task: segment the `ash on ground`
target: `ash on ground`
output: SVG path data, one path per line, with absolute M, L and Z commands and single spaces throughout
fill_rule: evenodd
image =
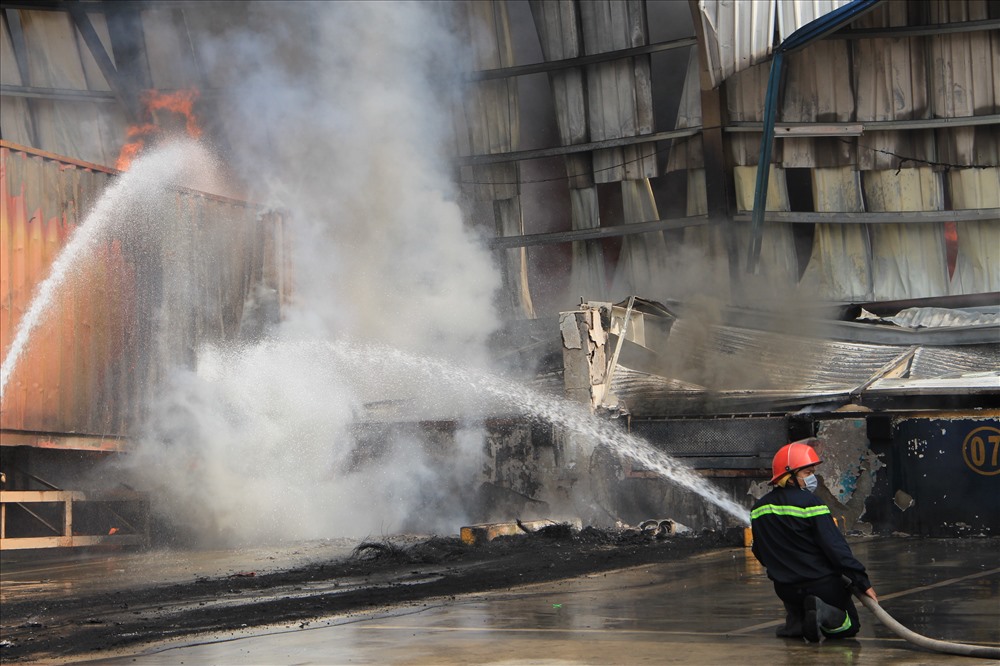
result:
M 647 521 L 641 525 L 604 529 L 589 526 L 579 530 L 562 522 L 471 546 L 457 537 L 405 535 L 362 540 L 339 556 L 322 558 L 305 546 L 275 550 L 273 555 L 262 557 L 263 548 L 240 567 L 240 551 L 228 551 L 226 566 L 215 567 L 214 573 L 156 577 L 157 568 L 147 566 L 144 581 L 115 584 L 115 561 L 137 555 L 125 553 L 91 553 L 79 555 L 76 565 L 81 573 L 97 566 L 102 583 L 76 586 L 63 584 L 28 595 L 15 593 L 18 567 L 38 567 L 38 558 L 3 563 L 3 616 L 0 625 L 0 658 L 5 663 L 24 663 L 47 659 L 76 659 L 140 649 L 144 644 L 198 634 L 224 636 L 266 627 L 304 627 L 319 621 L 389 611 L 435 598 L 499 590 L 606 570 L 670 561 L 709 550 L 742 547 L 742 530 L 680 532 L 667 521 Z M 187 550 L 138 554 L 183 573 Z M 298 560 L 282 556 L 282 551 L 298 555 Z M 293 563 L 282 569 L 282 559 Z

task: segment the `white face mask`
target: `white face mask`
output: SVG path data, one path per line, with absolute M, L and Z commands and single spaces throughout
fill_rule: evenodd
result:
M 815 474 L 810 474 L 802 480 L 804 486 L 809 492 L 813 492 L 817 489 L 818 485 L 818 480 Z

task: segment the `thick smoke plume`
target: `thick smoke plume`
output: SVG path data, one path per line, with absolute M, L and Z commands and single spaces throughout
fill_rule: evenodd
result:
M 179 533 L 233 543 L 271 539 L 359 536 L 407 530 L 457 532 L 477 469 L 482 442 L 477 430 L 460 430 L 446 459 L 413 429 L 364 430 L 374 405 L 418 405 L 435 390 L 423 377 L 411 384 L 406 377 L 344 376 L 302 341 L 369 340 L 413 353 L 447 357 L 479 367 L 486 363 L 485 342 L 497 323 L 492 301 L 499 282 L 489 254 L 468 230 L 457 206 L 444 150 L 448 140 L 448 103 L 460 55 L 442 12 L 448 6 L 418 2 L 248 3 L 245 23 L 219 31 L 215 39 L 198 45 L 207 70 L 237 72 L 238 88 L 221 103 L 230 164 L 260 202 L 286 212 L 295 288 L 281 324 L 269 330 L 267 342 L 199 350 L 197 368 L 178 368 L 154 405 L 141 445 L 129 464 L 137 485 L 154 491 L 154 506 Z

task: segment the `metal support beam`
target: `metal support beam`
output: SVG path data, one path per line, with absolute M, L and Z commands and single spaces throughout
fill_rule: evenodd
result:
M 28 63 L 26 42 L 18 11 L 10 8 L 4 8 L 4 14 L 21 82 L 25 86 L 30 86 L 30 71 Z M 30 141 L 37 145 L 39 141 L 34 122 L 28 124 L 28 132 Z M 34 106 L 30 99 L 27 103 L 29 116 L 33 117 Z
M 647 143 L 656 142 L 697 135 L 701 130 L 701 126 L 675 130 L 658 132 L 651 134 L 642 135 L 548 148 L 478 155 L 460 156 L 455 159 L 455 163 L 460 166 L 476 166 L 563 156 L 576 153 Z
M 696 38 L 692 36 L 676 40 L 662 42 L 584 56 L 509 67 L 475 71 L 468 74 L 467 79 L 473 81 L 489 80 L 544 73 L 585 66 L 630 57 L 645 55 L 680 48 L 695 46 L 697 42 Z
M 974 21 L 965 21 L 942 24 L 903 26 L 880 28 L 840 30 L 828 36 L 827 39 L 848 39 L 848 40 L 885 38 L 890 39 L 909 37 L 930 36 L 970 32 L 989 31 L 1000 29 L 1000 20 L 994 19 L 986 19 Z
M 764 213 L 763 221 L 771 222 L 813 224 L 913 224 L 974 221 L 1000 219 L 1000 208 L 990 208 L 986 209 L 975 209 L 932 211 L 876 212 L 784 212 L 774 211 Z M 734 220 L 738 222 L 752 222 L 752 215 L 748 212 L 734 215 Z
M 907 131 L 932 129 L 992 125 L 1000 124 L 1000 114 L 985 114 L 984 115 L 901 120 L 837 122 L 783 122 L 775 122 L 775 138 L 797 138 L 809 136 L 858 136 L 867 131 Z M 727 124 L 725 131 L 731 133 L 762 132 L 765 124 L 755 121 L 735 121 Z
M 805 47 L 811 43 L 824 38 L 873 9 L 882 0 L 852 0 L 851 2 L 820 17 L 797 29 L 774 49 L 764 102 L 763 128 L 756 180 L 752 223 L 746 263 L 746 272 L 753 275 L 758 272 L 762 243 L 763 225 L 775 124 L 781 95 L 781 82 L 784 72 L 783 66 L 784 56 Z
M 74 435 L 55 433 L 37 433 L 8 430 L 0 430 L 0 446 L 24 446 L 41 449 L 111 452 L 124 452 L 129 450 L 128 442 L 122 438 L 81 435 Z
M 24 36 L 19 14 L 16 9 L 5 8 L 4 12 L 7 20 L 7 24 L 17 66 L 21 81 L 23 85 L 30 85 L 30 74 L 28 66 L 26 42 Z
M 31 99 L 47 99 L 63 101 L 79 101 L 105 103 L 115 103 L 117 99 L 114 93 L 103 91 L 67 89 L 59 88 L 49 88 L 4 84 L 0 84 L 0 95 L 10 97 L 19 97 Z
M 137 96 L 123 77 L 119 74 L 91 22 L 84 6 L 77 2 L 67 3 L 67 9 L 94 58 L 130 123 L 138 123 L 139 115 L 139 108 Z
M 700 226 L 712 223 L 706 215 L 671 219 L 665 219 L 590 229 L 511 236 L 493 238 L 486 241 L 490 248 L 496 250 L 532 246 L 557 244 L 561 243 L 619 237 L 658 231 L 675 230 L 695 226 Z

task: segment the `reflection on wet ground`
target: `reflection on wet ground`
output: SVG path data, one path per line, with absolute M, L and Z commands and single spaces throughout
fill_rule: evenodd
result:
M 772 636 L 781 619 L 781 607 L 759 565 L 745 549 L 733 549 L 692 557 L 681 561 L 593 575 L 491 593 L 423 603 L 380 614 L 335 617 L 310 625 L 206 637 L 200 642 L 159 645 L 137 655 L 85 663 L 118 664 L 477 664 L 890 664 L 895 665 L 985 663 L 918 650 L 879 625 L 865 609 L 860 610 L 864 625 L 857 639 L 813 645 Z M 1000 576 L 996 539 L 937 540 L 864 539 L 852 543 L 856 556 L 866 563 L 885 610 L 919 634 L 942 640 L 1000 645 Z
M 40 599 L 128 589 L 143 585 L 188 582 L 202 578 L 220 577 L 252 573 L 256 575 L 280 569 L 287 569 L 315 562 L 348 556 L 359 541 L 348 539 L 331 539 L 296 543 L 290 545 L 228 550 L 159 550 L 147 552 L 89 552 L 70 554 L 46 554 L 41 559 L 38 555 L 13 551 L 4 553 L 0 578 L 0 604 L 27 598 Z

